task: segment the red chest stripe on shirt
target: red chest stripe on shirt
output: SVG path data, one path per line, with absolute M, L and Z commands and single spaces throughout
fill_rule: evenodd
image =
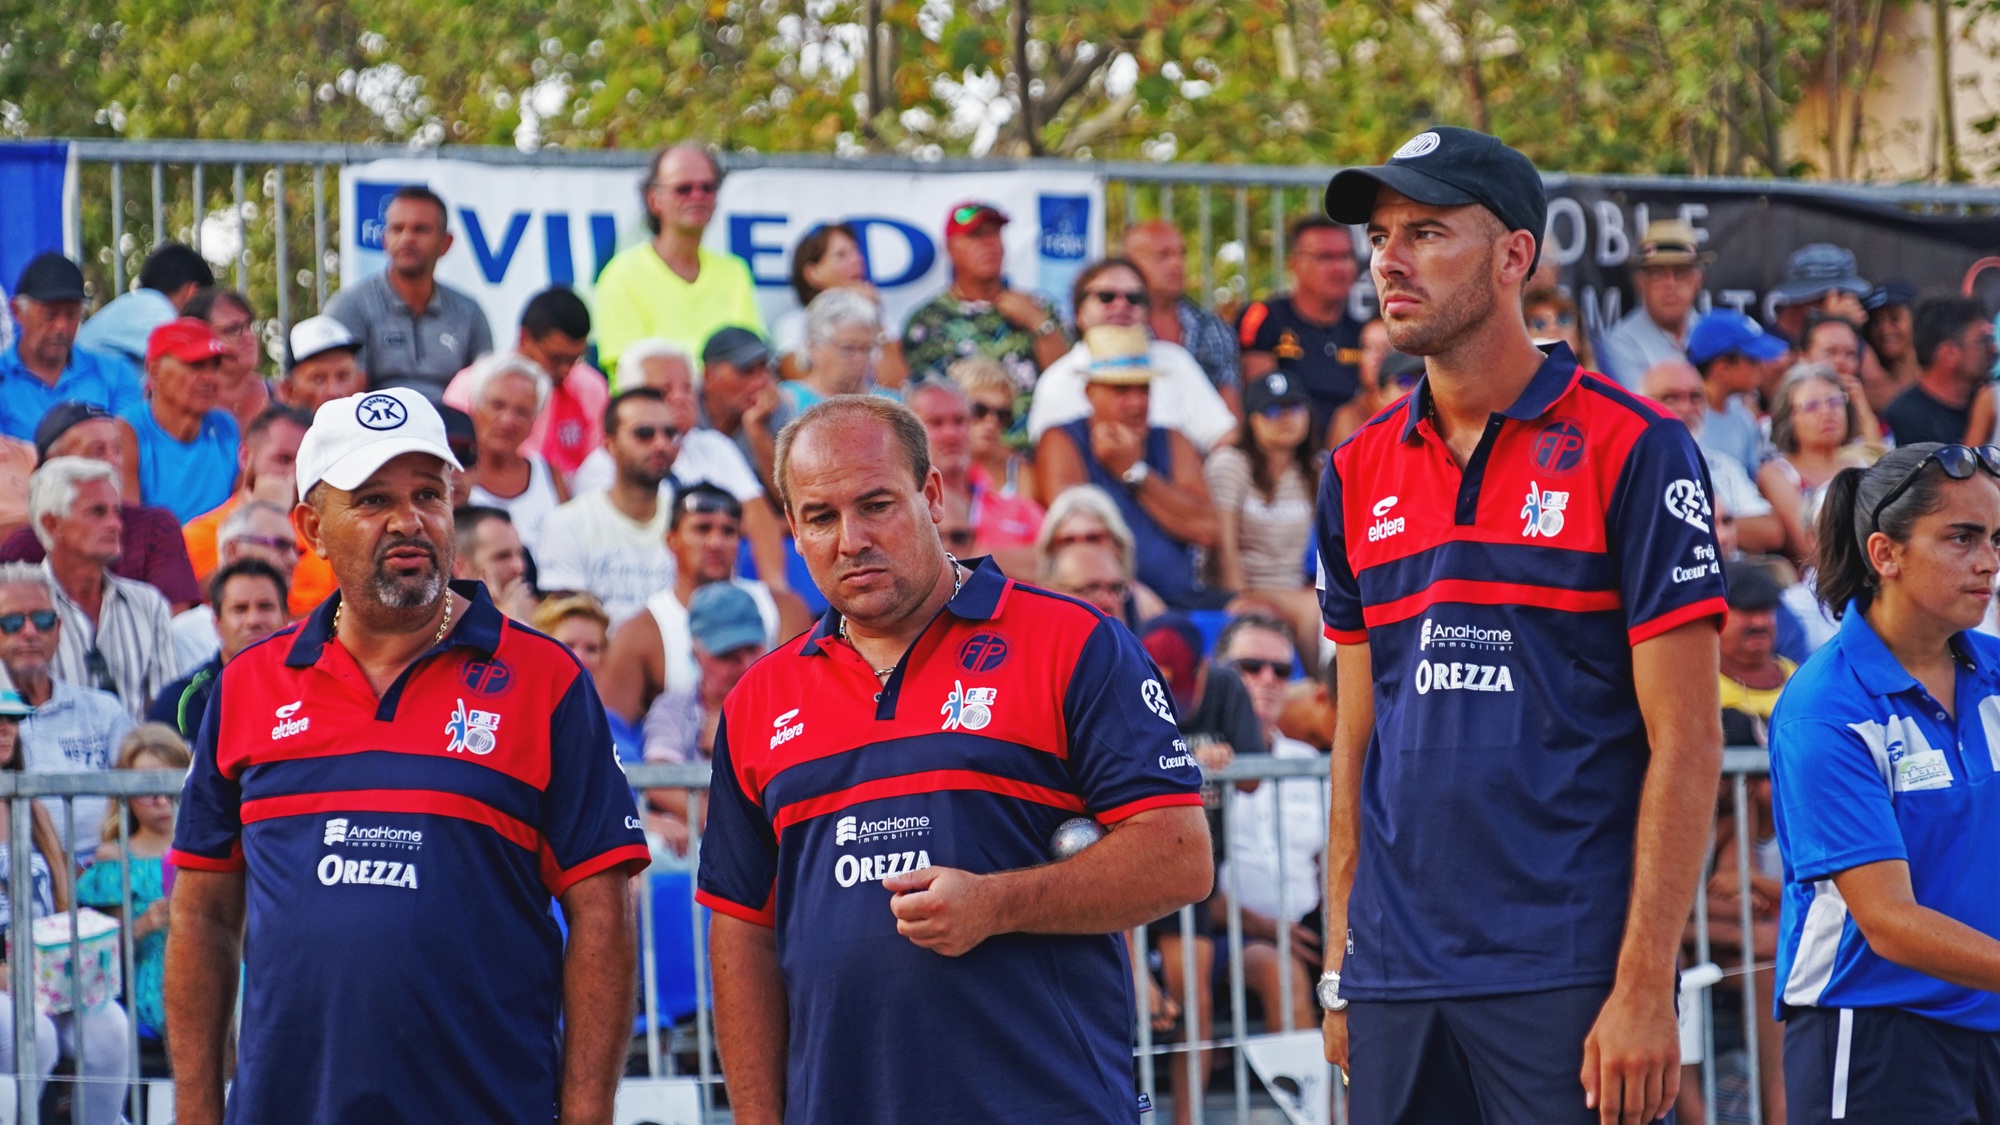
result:
M 422 790 L 351 790 L 280 796 L 245 801 L 241 807 L 241 819 L 244 824 L 271 818 L 332 812 L 376 812 L 442 815 L 485 825 L 512 842 L 531 851 L 541 851 L 542 837 L 533 827 L 464 795 Z
M 1623 604 L 1616 590 L 1582 591 L 1524 584 L 1492 582 L 1469 579 L 1439 579 L 1422 591 L 1394 601 L 1363 607 L 1364 621 L 1371 628 L 1406 620 L 1437 604 L 1456 603 L 1487 605 L 1531 606 L 1580 613 L 1618 610 Z
M 877 780 L 796 802 L 778 810 L 773 818 L 773 829 L 780 833 L 793 824 L 872 800 L 953 790 L 977 790 L 1013 797 L 1076 812 L 1085 812 L 1084 802 L 1076 795 L 1008 778 L 966 770 L 936 770 Z

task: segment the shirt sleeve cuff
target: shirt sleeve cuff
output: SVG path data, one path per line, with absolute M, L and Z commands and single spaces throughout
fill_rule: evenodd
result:
M 1331 626 L 1326 626 L 1323 631 L 1325 638 L 1337 644 L 1359 644 L 1368 642 L 1368 634 L 1365 628 L 1350 630 L 1337 629 Z
M 1200 806 L 1203 801 L 1199 792 L 1182 792 L 1152 796 L 1135 801 L 1095 814 L 1095 818 L 1101 823 L 1112 824 L 1149 810 L 1163 807 Z
M 167 853 L 166 860 L 171 866 L 182 869 L 216 872 L 240 872 L 245 870 L 246 866 L 239 842 L 233 846 L 230 856 L 219 859 L 173 848 Z
M 1711 597 L 1688 605 L 1669 610 L 1649 620 L 1631 626 L 1628 632 L 1629 642 L 1634 645 L 1661 635 L 1689 622 L 1712 616 L 1716 618 L 1718 629 L 1727 612 L 1727 602 L 1721 597 Z
M 774 895 L 762 909 L 752 909 L 732 900 L 721 897 L 703 889 L 695 891 L 695 901 L 715 911 L 748 923 L 768 928 L 775 928 L 775 918 Z
M 582 880 L 615 867 L 626 866 L 628 877 L 636 875 L 651 864 L 651 854 L 644 844 L 628 844 L 609 850 L 566 870 L 545 870 L 544 877 L 552 896 L 558 897 Z

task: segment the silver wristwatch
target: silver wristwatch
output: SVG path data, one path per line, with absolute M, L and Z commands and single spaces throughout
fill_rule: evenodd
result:
M 1135 463 L 1121 475 L 1121 480 L 1127 488 L 1138 488 L 1151 473 L 1150 465 L 1142 460 Z
M 1333 970 L 1327 970 L 1321 976 L 1316 988 L 1317 999 L 1324 1010 L 1331 1012 L 1343 1011 L 1348 1007 L 1348 1001 L 1339 996 L 1340 974 Z

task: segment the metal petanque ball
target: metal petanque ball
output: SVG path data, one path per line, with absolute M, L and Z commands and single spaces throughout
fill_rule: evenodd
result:
M 1055 831 L 1050 840 L 1050 852 L 1057 861 L 1069 858 L 1103 838 L 1107 832 L 1095 819 L 1079 817 L 1064 821 Z

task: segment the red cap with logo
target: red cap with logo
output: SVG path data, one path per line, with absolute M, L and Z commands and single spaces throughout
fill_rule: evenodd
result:
M 228 348 L 205 321 L 196 318 L 184 317 L 166 323 L 155 329 L 149 338 L 146 362 L 150 365 L 163 356 L 171 356 L 184 362 L 196 363 L 229 355 Z
M 945 236 L 949 238 L 973 232 L 987 225 L 1003 226 L 1010 222 L 1009 217 L 993 205 L 978 201 L 966 201 L 956 206 L 948 213 Z

